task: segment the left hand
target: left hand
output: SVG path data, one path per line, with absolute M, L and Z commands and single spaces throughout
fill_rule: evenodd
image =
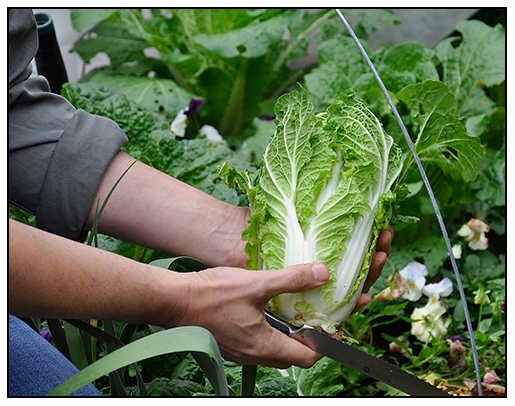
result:
M 377 280 L 381 274 L 382 270 L 391 251 L 391 245 L 394 235 L 394 230 L 390 224 L 386 229 L 381 232 L 376 243 L 376 252 L 372 258 L 367 278 L 365 282 L 363 291 L 353 311 L 354 313 L 370 303 L 372 297 L 367 293 L 370 288 Z

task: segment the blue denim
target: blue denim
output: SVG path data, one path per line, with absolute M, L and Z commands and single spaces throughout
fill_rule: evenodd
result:
M 39 334 L 18 318 L 9 315 L 9 364 L 8 368 L 9 380 L 9 396 L 43 396 L 60 384 L 78 372 L 77 368 L 62 354 Z M 100 392 L 91 383 L 71 394 L 75 396 L 101 396 Z

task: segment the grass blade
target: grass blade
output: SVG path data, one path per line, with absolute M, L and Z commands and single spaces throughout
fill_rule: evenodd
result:
M 107 355 L 103 358 L 90 365 L 49 392 L 46 396 L 67 396 L 90 382 L 132 363 L 153 357 L 173 352 L 188 351 L 200 352 L 208 355 L 211 361 L 204 357 L 205 367 L 217 371 L 216 381 L 211 381 L 212 375 L 206 375 L 215 389 L 217 395 L 228 396 L 228 388 L 225 382 L 225 372 L 221 378 L 219 371 L 223 371 L 223 365 L 218 346 L 211 333 L 202 327 L 188 326 L 166 330 L 152 334 L 129 344 Z M 224 380 L 224 385 L 218 385 Z M 210 362 L 216 365 L 209 365 Z
M 115 189 L 126 174 L 132 167 L 137 161 L 136 159 L 122 174 L 118 179 L 110 190 L 104 201 L 102 205 L 99 210 L 99 200 L 96 205 L 94 222 L 87 241 L 86 245 L 93 245 L 98 248 L 99 244 L 98 243 L 98 223 L 107 203 Z

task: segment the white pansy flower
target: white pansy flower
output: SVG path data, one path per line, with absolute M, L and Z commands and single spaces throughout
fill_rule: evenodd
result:
M 471 219 L 467 224 L 462 226 L 458 232 L 458 236 L 465 237 L 468 241 L 468 245 L 471 249 L 476 250 L 486 250 L 488 247 L 488 239 L 485 234 L 486 232 L 490 231 L 490 227 L 482 221 L 477 219 Z
M 218 143 L 222 141 L 223 141 L 223 137 L 219 134 L 218 130 L 212 126 L 209 125 L 205 125 L 201 127 L 200 132 L 201 135 L 205 136 L 208 141 L 214 143 Z
M 428 272 L 427 268 L 425 265 L 418 262 L 413 262 L 409 264 L 399 272 L 401 276 L 406 282 L 407 291 L 404 293 L 403 297 L 411 301 L 415 301 L 419 300 L 422 295 L 422 290 L 426 282 L 425 276 L 427 276 Z
M 423 289 L 423 294 L 429 298 L 429 303 L 436 303 L 440 298 L 449 296 L 453 290 L 453 286 L 452 282 L 449 278 L 445 277 L 439 282 L 426 285 Z
M 416 320 L 412 324 L 410 332 L 413 335 L 420 341 L 425 343 L 431 340 L 431 338 L 441 338 L 447 334 L 447 329 L 450 323 L 450 320 L 445 321 L 440 318 L 447 311 L 441 301 L 432 302 L 430 301 L 423 307 L 414 309 L 410 317 L 411 319 Z
M 187 109 L 183 109 L 182 111 L 181 109 L 172 123 L 170 129 L 172 133 L 176 136 L 180 137 L 184 137 L 186 132 L 186 124 L 188 117 L 185 113 Z

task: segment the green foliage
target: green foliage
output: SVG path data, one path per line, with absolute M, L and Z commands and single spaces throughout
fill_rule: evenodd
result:
M 402 135 L 386 101 L 361 55 L 331 10 L 314 11 L 279 9 L 151 9 L 147 16 L 142 10 L 76 9 L 71 13 L 74 28 L 87 34 L 73 46 L 86 62 L 100 52 L 108 54 L 111 64 L 88 75 L 81 83 L 66 84 L 62 93 L 77 107 L 115 120 L 131 139 L 124 150 L 133 156 L 228 203 L 248 205 L 246 197 L 226 187 L 218 175 L 217 167 L 228 161 L 240 171 L 258 169 L 276 123 L 258 118 L 270 114 L 278 97 L 299 83 L 309 92 L 316 111 L 323 111 L 342 93 L 355 92 L 401 146 L 407 158 L 402 176 L 409 191 L 395 209 L 393 215 L 418 217 L 420 221 L 396 232 L 392 252 L 378 282 L 370 290 L 372 297 L 387 286 L 386 278 L 412 261 L 420 261 L 428 267 L 428 279 L 437 282 L 445 276 L 456 282 L 434 214 L 415 165 L 407 165 L 411 159 Z M 502 385 L 506 385 L 506 320 L 505 312 L 506 235 L 505 32 L 501 25 L 490 26 L 478 20 L 464 21 L 456 25 L 456 36 L 445 39 L 432 50 L 412 41 L 371 51 L 367 41 L 367 33 L 399 21 L 389 10 L 344 10 L 355 17 L 355 30 L 383 79 L 420 154 L 452 241 L 464 249 L 458 263 L 471 314 L 482 374 L 486 368 L 495 369 Z M 431 372 L 453 384 L 462 385 L 462 378 L 476 378 L 461 303 L 456 289 L 445 301 L 451 321 L 446 337 L 421 344 L 409 334 L 413 304 L 405 300 L 374 301 L 367 308 L 350 316 L 343 328 L 346 334 L 359 341 L 360 348 L 421 377 Z M 354 396 L 393 395 L 397 392 L 325 357 L 308 371 L 293 367 L 286 372 L 259 366 L 256 372 L 255 396 Z M 117 372 L 119 382 L 129 396 L 147 393 L 152 396 L 211 396 L 217 393 L 195 357 L 188 352 L 170 352 L 140 361 Z M 81 367 L 117 353 L 111 345 L 136 342 L 161 330 L 151 326 L 98 321 L 96 328 L 116 339 L 110 344 L 95 340 L 83 329 L 49 321 L 54 333 L 54 340 Z M 99 234 L 98 247 L 148 263 L 166 259 L 165 255 Z M 456 232 L 473 217 L 484 221 L 490 226 L 488 250 L 474 252 Z M 171 122 L 193 97 L 204 101 L 199 114 L 188 120 L 187 137 L 178 140 L 169 130 Z M 231 395 L 242 395 L 242 367 L 224 361 L 223 368 Z M 294 61 L 305 56 L 309 46 L 318 45 L 319 63 L 294 69 Z M 460 334 L 467 353 L 458 357 L 451 356 L 445 338 Z M 225 138 L 219 144 L 198 135 L 202 124 L 214 125 Z M 34 217 L 10 205 L 9 217 L 34 225 Z M 167 265 L 178 271 L 190 268 L 194 259 L 168 260 Z M 107 394 L 114 394 L 114 384 L 103 376 L 94 383 Z M 406 352 L 394 353 L 388 348 L 391 341 Z M 145 51 L 151 48 L 159 50 L 158 58 Z
M 73 48 L 86 62 L 99 52 L 105 52 L 111 60 L 111 65 L 103 70 L 121 80 L 120 75 L 133 75 L 142 76 L 154 71 L 160 78 L 172 79 L 181 87 L 203 99 L 206 109 L 202 121 L 214 126 L 224 135 L 241 135 L 255 116 L 272 113 L 271 109 L 264 108 L 266 99 L 273 101 L 306 72 L 306 68 L 290 69 L 288 62 L 306 56 L 309 43 L 316 43 L 335 33 L 334 10 L 324 10 L 317 12 L 299 9 L 177 9 L 163 10 L 153 9 L 146 15 L 142 10 L 128 9 L 119 10 L 114 13 L 105 12 L 106 20 L 100 20 L 101 14 L 78 9 L 71 15 L 76 28 L 82 28 L 89 23 L 97 22 Z M 383 25 L 391 25 L 399 19 L 387 10 L 366 11 L 362 10 L 346 10 L 351 14 L 355 14 L 363 37 L 369 29 L 376 29 Z M 153 47 L 159 51 L 159 59 L 146 55 L 144 49 Z M 167 112 L 172 115 L 178 114 L 180 107 Z M 99 77 L 92 75 L 89 80 L 96 81 Z M 291 35 L 285 38 L 286 29 Z

